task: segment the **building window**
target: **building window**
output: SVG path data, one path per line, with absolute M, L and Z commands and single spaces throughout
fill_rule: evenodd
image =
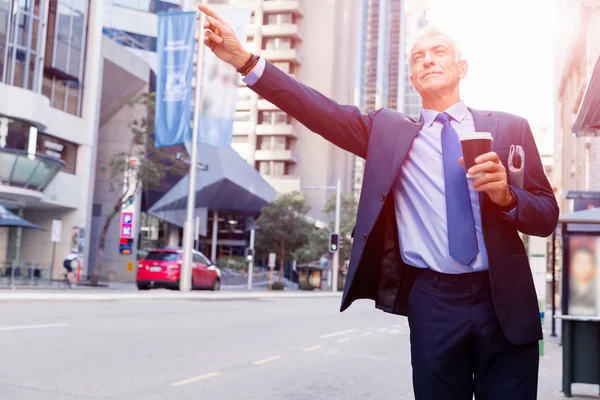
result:
M 277 162 L 273 162 L 273 164 L 272 175 L 277 176 L 281 176 L 286 175 L 286 170 L 285 166 L 286 164 L 287 163 L 283 162 L 275 161 Z
M 236 111 L 235 116 L 235 122 L 250 122 L 250 119 L 251 115 L 249 111 Z
M 279 14 L 266 14 L 264 17 L 264 25 L 268 25 L 292 24 L 296 22 L 295 20 L 295 16 L 291 13 L 283 13 Z
M 291 38 L 264 38 L 263 41 L 263 50 L 285 50 L 294 48 L 294 40 Z
M 103 28 L 103 35 L 104 35 L 112 39 L 119 44 L 123 46 L 138 49 L 149 51 L 156 52 L 157 48 L 157 39 L 154 37 L 111 28 Z
M 256 168 L 259 172 L 262 175 L 266 176 L 270 175 L 270 162 L 268 161 L 258 161 L 260 162 L 256 162 Z
M 259 124 L 267 125 L 280 124 L 285 124 L 291 122 L 291 118 L 285 112 L 281 111 L 261 111 L 259 114 Z
M 293 64 L 289 62 L 275 62 L 272 64 L 284 72 L 288 74 L 293 74 L 294 72 L 294 64 Z
M 49 98 L 53 107 L 71 114 L 79 116 L 81 112 L 83 69 L 87 27 L 88 0 L 50 0 L 49 9 L 47 39 L 45 52 L 43 94 Z
M 40 22 L 41 6 L 42 0 L 0 0 L 0 80 L 10 85 L 21 87 L 31 90 L 39 91 L 39 75 L 42 56 L 40 49 L 42 26 Z
M 76 174 L 77 145 L 62 139 L 45 134 L 39 133 L 37 135 L 37 146 L 36 153 L 50 156 L 61 160 L 65 162 L 65 165 L 61 171 L 72 174 Z

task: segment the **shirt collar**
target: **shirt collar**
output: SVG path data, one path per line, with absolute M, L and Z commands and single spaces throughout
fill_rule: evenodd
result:
M 460 123 L 466 117 L 468 113 L 468 109 L 462 100 L 448 108 L 445 112 L 449 114 L 453 119 Z M 434 110 L 428 109 L 423 109 L 422 114 L 424 122 L 424 126 L 429 127 L 431 126 L 440 112 Z

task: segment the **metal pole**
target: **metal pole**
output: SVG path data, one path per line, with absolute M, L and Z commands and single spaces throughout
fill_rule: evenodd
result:
M 14 290 L 14 279 L 16 264 L 16 263 L 14 259 L 11 262 L 11 273 L 10 285 Z
M 214 210 L 213 211 L 213 224 L 212 233 L 211 254 L 211 261 L 216 264 L 217 252 L 218 229 L 218 222 L 219 216 L 218 211 Z
M 194 223 L 195 199 L 198 145 L 198 133 L 203 100 L 202 86 L 203 78 L 203 64 L 204 50 L 203 37 L 205 16 L 204 13 L 200 13 L 200 32 L 197 44 L 196 82 L 193 121 L 191 151 L 190 156 L 191 160 L 189 174 L 189 181 L 186 219 L 184 223 L 183 244 L 183 257 L 180 276 L 180 291 L 184 292 L 191 291 L 191 271 L 193 243 Z M 189 12 L 195 9 L 193 2 L 187 2 L 187 6 L 191 8 Z M 203 4 L 206 4 L 206 0 L 203 0 Z
M 555 260 L 556 254 L 556 235 L 555 231 L 552 235 L 552 283 L 551 287 L 552 291 L 551 296 L 551 310 L 552 314 L 551 321 L 551 337 L 556 337 L 556 325 L 555 321 L 556 307 L 555 301 L 556 285 L 556 264 Z
M 336 198 L 335 221 L 335 233 L 340 234 L 340 219 L 341 197 L 341 181 L 338 178 L 336 188 Z M 332 291 L 337 292 L 338 290 L 338 282 L 339 260 L 339 245 L 337 251 L 333 253 L 332 278 Z
M 250 247 L 252 250 L 253 255 L 253 259 L 248 264 L 248 290 L 251 291 L 252 289 L 253 270 L 254 262 L 254 250 L 255 234 L 255 230 L 253 227 L 250 232 Z
M 50 267 L 49 284 L 52 285 L 53 272 L 53 268 L 55 260 L 56 246 L 56 242 L 53 242 L 53 248 L 51 262 Z

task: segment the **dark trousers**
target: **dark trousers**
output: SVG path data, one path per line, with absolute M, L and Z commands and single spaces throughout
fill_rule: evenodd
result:
M 416 400 L 472 400 L 475 393 L 475 400 L 535 400 L 537 396 L 539 353 L 537 342 L 521 346 L 512 345 L 504 335 L 495 312 L 487 271 L 458 275 L 441 274 L 424 268 L 419 273 L 409 297 L 408 319 L 410 327 L 411 350 L 413 373 L 413 383 Z

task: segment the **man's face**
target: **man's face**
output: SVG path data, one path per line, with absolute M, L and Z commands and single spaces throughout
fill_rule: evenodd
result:
M 463 60 L 458 60 L 453 47 L 449 39 L 439 34 L 434 34 L 423 37 L 415 44 L 411 52 L 410 61 L 412 67 L 410 79 L 415 89 L 421 96 L 438 92 L 451 91 L 457 88 L 460 80 L 466 76 L 467 68 L 467 63 Z

